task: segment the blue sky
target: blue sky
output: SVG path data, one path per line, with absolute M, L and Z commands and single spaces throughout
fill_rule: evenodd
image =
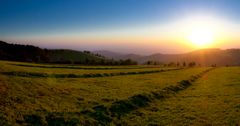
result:
M 52 34 L 74 33 L 76 31 L 80 34 L 83 32 L 89 32 L 107 29 L 111 31 L 111 29 L 116 29 L 124 27 L 132 28 L 137 27 L 146 26 L 154 24 L 163 24 L 171 21 L 176 20 L 189 14 L 201 13 L 206 14 L 210 13 L 214 15 L 219 15 L 232 21 L 238 23 L 240 19 L 240 0 L 0 0 L 0 38 L 11 41 L 15 40 L 16 41 L 20 38 L 18 42 L 23 44 L 27 42 L 22 40 L 37 41 L 39 46 L 48 47 L 44 42 L 38 40 L 30 39 L 33 36 L 43 37 Z M 58 48 L 57 44 L 53 42 L 50 48 Z M 86 48 L 92 49 L 89 44 Z M 83 42 L 79 41 L 79 44 L 84 44 Z M 103 45 L 100 49 L 104 49 Z M 80 49 L 85 47 L 81 47 Z

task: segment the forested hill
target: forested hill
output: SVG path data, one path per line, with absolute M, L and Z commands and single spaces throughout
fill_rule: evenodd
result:
M 7 42 L 0 41 L 0 60 L 20 61 L 27 62 L 35 62 L 54 63 L 78 63 L 82 64 L 100 62 L 104 62 L 102 61 L 106 59 L 105 58 L 101 56 L 96 54 L 92 54 L 92 53 L 88 51 L 80 52 L 82 51 L 77 51 L 61 49 L 56 50 L 42 49 L 41 48 L 29 45 L 11 44 L 5 43 Z
M 34 46 L 28 45 L 11 44 L 5 43 L 7 42 L 0 41 L 0 59 L 3 60 L 20 61 L 28 61 L 39 62 L 43 62 L 48 61 L 48 57 L 49 58 L 45 50 L 42 49 Z

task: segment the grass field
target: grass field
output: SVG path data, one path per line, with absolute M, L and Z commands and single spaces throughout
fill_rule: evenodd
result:
M 75 66 L 25 63 L 1 61 L 0 66 L 0 125 L 119 125 L 215 125 L 235 125 L 240 124 L 240 116 L 239 112 L 240 106 L 240 80 L 239 76 L 240 67 L 234 67 L 210 68 L 205 67 L 185 68 L 174 68 L 149 66 Z

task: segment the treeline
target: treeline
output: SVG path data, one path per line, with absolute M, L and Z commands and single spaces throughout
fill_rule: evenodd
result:
M 94 65 L 135 65 L 138 63 L 129 59 L 125 60 L 119 60 L 117 61 L 112 59 L 108 59 L 103 56 L 99 54 L 95 54 L 89 51 L 85 51 L 81 52 L 82 51 L 67 50 L 61 49 L 57 50 L 41 49 L 41 48 L 29 45 L 11 44 L 5 43 L 7 42 L 0 41 L 0 60 L 18 61 L 25 62 L 46 63 L 70 64 Z
M 9 44 L 5 42 L 1 41 L 0 42 L 0 59 L 3 60 L 17 61 L 32 62 L 39 62 L 48 61 L 49 58 L 47 54 L 46 55 L 46 50 L 33 46 L 29 45 L 10 44 Z
M 138 63 L 137 62 L 130 59 L 122 60 L 116 60 L 110 59 L 112 60 L 103 60 L 99 63 L 102 65 L 137 65 Z
M 117 65 L 135 65 L 139 64 L 137 62 L 130 59 L 124 60 L 110 60 L 108 59 L 94 60 L 86 58 L 85 60 L 81 61 L 75 61 L 71 60 L 63 61 L 54 61 L 50 63 L 63 64 L 75 64 L 90 65 L 114 65 L 112 66 Z
M 83 53 L 95 56 L 100 57 L 106 59 L 106 57 L 101 55 L 97 53 L 93 53 L 90 51 L 84 50 Z
M 177 62 L 163 63 L 156 61 L 147 61 L 147 62 L 143 64 L 148 65 L 160 65 L 166 67 L 192 67 L 201 66 L 201 64 L 193 61 L 191 62 L 184 62 L 186 61 L 181 62 Z M 214 65 L 216 65 L 215 63 Z

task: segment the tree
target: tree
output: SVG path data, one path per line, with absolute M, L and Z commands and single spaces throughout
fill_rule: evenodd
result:
M 167 65 L 170 67 L 175 67 L 176 65 L 176 63 L 172 62 L 171 62 Z
M 178 68 L 180 65 L 180 63 L 178 61 L 176 65 L 177 65 Z
M 196 66 L 196 63 L 195 62 L 191 62 L 187 65 L 190 67 L 192 67 Z
M 183 67 L 186 67 L 186 62 L 184 61 L 183 63 Z

